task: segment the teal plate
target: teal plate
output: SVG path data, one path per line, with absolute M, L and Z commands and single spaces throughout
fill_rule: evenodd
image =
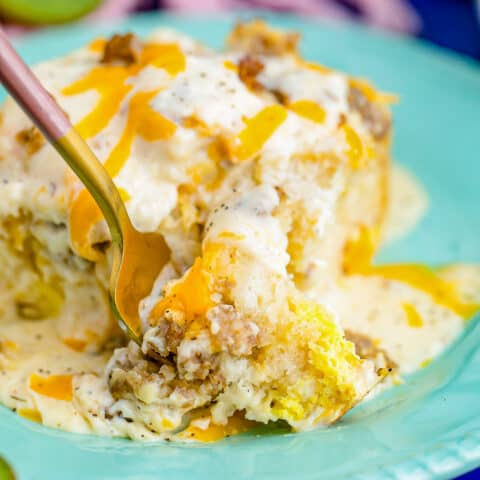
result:
M 5 408 L 0 408 L 0 452 L 12 465 L 20 480 L 78 480 L 229 479 L 379 479 L 437 479 L 450 478 L 480 465 L 480 321 L 471 320 L 464 333 L 452 347 L 428 367 L 408 378 L 406 383 L 354 409 L 338 424 L 326 430 L 297 434 L 244 435 L 214 444 L 195 446 L 161 443 L 140 444 L 125 440 L 70 434 L 46 428 L 19 418 Z M 302 49 L 307 57 L 354 74 L 371 78 L 383 89 L 400 93 L 401 102 L 395 109 L 395 158 L 413 170 L 426 186 L 431 198 L 431 210 L 412 236 L 383 250 L 380 261 L 419 261 L 435 264 L 459 261 L 480 262 L 480 147 L 480 70 L 474 64 L 411 40 L 384 35 L 353 25 L 323 25 L 296 17 L 265 14 L 272 23 L 303 32 Z M 163 24 L 188 33 L 214 46 L 219 46 L 237 16 L 194 18 L 159 15 L 134 17 L 119 25 L 106 27 L 78 26 L 35 34 L 23 40 L 19 50 L 32 62 L 63 54 L 99 35 L 116 30 L 134 30 L 142 35 Z

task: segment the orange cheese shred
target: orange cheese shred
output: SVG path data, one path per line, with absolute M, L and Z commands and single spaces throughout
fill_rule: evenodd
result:
M 133 86 L 125 83 L 130 74 L 129 69 L 125 67 L 108 65 L 109 66 L 100 66 L 93 69 L 84 77 L 63 89 L 62 93 L 67 96 L 80 94 L 92 90 L 96 90 L 99 95 L 99 99 L 93 110 L 84 117 L 81 121 L 76 124 L 76 128 L 82 137 L 86 139 L 96 136 L 104 129 L 119 110 L 122 103 Z
M 345 135 L 346 147 L 345 153 L 347 157 L 349 165 L 354 169 L 358 169 L 363 167 L 365 158 L 364 146 L 362 140 L 356 131 L 348 124 L 345 124 L 341 127 Z
M 160 90 L 153 91 L 136 93 L 130 100 L 129 111 L 125 128 L 119 141 L 110 153 L 104 164 L 105 168 L 112 178 L 119 173 L 129 156 L 131 152 L 132 145 L 135 135 L 139 135 L 146 140 L 151 141 L 167 139 L 175 133 L 176 125 L 148 106 L 150 101 Z
M 44 377 L 34 373 L 30 375 L 29 382 L 29 388 L 38 394 L 58 400 L 71 401 L 73 396 L 73 387 L 72 383 L 73 379 L 72 375 L 52 375 Z
M 258 153 L 267 141 L 276 130 L 287 118 L 287 111 L 282 105 L 271 105 L 266 107 L 250 119 L 245 120 L 246 127 L 239 133 L 238 138 L 240 145 L 236 153 L 238 158 L 242 160 L 249 158 Z
M 104 37 L 100 37 L 96 39 L 95 39 L 88 44 L 88 49 L 93 52 L 100 53 L 104 51 L 107 41 Z
M 402 306 L 406 316 L 407 322 L 408 325 L 413 328 L 421 328 L 424 324 L 423 320 L 416 308 L 412 305 L 408 303 L 403 303 Z
M 87 345 L 87 341 L 78 339 L 71 337 L 63 339 L 63 343 L 71 349 L 77 352 L 83 352 Z
M 165 69 L 169 74 L 173 76 L 185 70 L 186 64 L 186 58 L 179 45 L 172 43 L 151 43 L 145 45 L 144 50 L 142 51 L 140 63 L 141 65 L 145 65 L 149 64 L 155 67 Z
M 324 123 L 326 117 L 326 113 L 323 107 L 317 103 L 309 100 L 298 100 L 288 105 L 288 108 L 293 111 L 298 115 L 308 119 L 316 123 Z
M 237 72 L 238 70 L 238 66 L 233 62 L 229 60 L 225 60 L 224 63 L 225 68 L 226 68 L 233 71 Z
M 26 408 L 22 408 L 17 410 L 17 413 L 22 417 L 31 421 L 38 423 L 42 423 L 42 416 L 40 412 L 36 409 Z
M 103 219 L 102 213 L 96 202 L 88 191 L 84 189 L 80 191 L 71 203 L 69 211 L 69 233 L 72 246 L 75 252 L 82 257 L 88 260 L 95 262 L 99 261 L 102 257 L 102 253 L 91 246 L 89 239 L 89 233 L 91 229 L 95 224 Z M 122 188 L 118 188 L 120 196 L 125 203 L 130 199 L 129 193 Z
M 72 203 L 69 210 L 69 234 L 72 247 L 77 254 L 86 259 L 95 262 L 100 260 L 102 256 L 100 252 L 92 247 L 89 241 L 89 234 L 91 227 L 103 218 L 101 211 L 97 204 L 91 195 L 87 190 L 81 190 Z
M 175 75 L 184 70 L 186 65 L 185 56 L 177 44 L 146 44 L 143 49 L 140 56 L 140 62 L 125 66 L 119 65 L 102 65 L 94 68 L 85 76 L 62 90 L 63 95 L 76 95 L 95 89 L 99 95 L 99 99 L 94 109 L 75 126 L 84 138 L 89 138 L 94 136 L 107 126 L 109 122 L 118 111 L 123 100 L 132 89 L 132 85 L 126 83 L 128 78 L 138 73 L 148 65 L 165 69 L 170 75 Z M 99 39 L 98 45 L 102 45 Z
M 443 279 L 432 269 L 424 265 L 416 264 L 398 264 L 376 265 L 372 264 L 374 254 L 378 239 L 378 233 L 363 226 L 356 239 L 349 241 L 345 247 L 343 267 L 346 274 L 356 274 L 368 276 L 378 276 L 407 284 L 429 295 L 438 304 L 451 310 L 461 317 L 467 319 L 471 317 L 480 310 L 480 304 L 466 303 L 457 295 L 455 285 Z
M 202 259 L 198 257 L 191 268 L 181 280 L 172 286 L 168 293 L 168 295 L 155 306 L 151 313 L 152 318 L 158 318 L 169 308 L 184 311 L 186 322 L 191 322 L 196 318 L 205 314 L 214 304 L 211 298 L 210 283 L 210 278 L 208 273 L 203 267 Z

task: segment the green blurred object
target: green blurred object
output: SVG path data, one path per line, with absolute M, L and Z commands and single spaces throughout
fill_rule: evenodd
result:
M 0 458 L 0 480 L 13 480 L 17 479 L 13 471 L 6 461 L 1 457 Z
M 36 0 L 0 0 L 0 18 L 10 21 L 32 25 L 45 24 L 55 24 L 67 22 L 81 17 L 94 9 L 103 0 L 46 0 L 42 1 Z

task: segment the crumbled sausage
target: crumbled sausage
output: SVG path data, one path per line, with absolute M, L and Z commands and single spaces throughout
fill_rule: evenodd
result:
M 221 349 L 235 355 L 249 355 L 258 342 L 259 327 L 249 319 L 243 317 L 236 311 L 232 305 L 221 304 L 214 307 L 208 311 L 207 317 L 210 322 L 210 331 L 218 343 Z
M 300 36 L 298 33 L 289 32 L 289 33 L 280 32 L 270 28 L 261 20 L 255 20 L 251 22 L 237 24 L 228 38 L 227 43 L 230 48 L 245 51 L 251 54 L 264 55 L 277 55 L 294 54 L 297 50 L 297 46 Z
M 398 365 L 392 360 L 384 350 L 375 346 L 371 338 L 365 335 L 346 329 L 345 334 L 346 339 L 354 343 L 356 350 L 357 355 L 361 357 L 361 358 L 375 360 L 380 356 L 383 357 L 385 364 L 386 368 L 391 369 L 397 369 Z
M 156 382 L 161 389 L 157 389 L 157 395 L 160 397 L 162 393 L 166 395 L 170 394 L 172 389 L 170 384 L 175 377 L 175 372 L 172 366 L 165 364 L 159 364 L 148 360 L 143 357 L 139 347 L 131 342 L 127 348 L 118 349 L 113 356 L 107 369 L 107 375 L 109 388 L 114 398 L 124 398 L 139 391 L 143 385 Z
M 16 135 L 16 139 L 26 150 L 29 155 L 33 155 L 35 153 L 45 144 L 45 140 L 42 134 L 37 128 L 33 126 L 20 131 Z
M 256 91 L 261 90 L 265 87 L 257 80 L 257 76 L 264 68 L 263 63 L 259 59 L 251 55 L 247 55 L 239 61 L 238 68 L 238 74 L 241 81 L 250 89 Z
M 182 369 L 186 368 L 187 377 L 192 377 L 193 381 L 180 378 L 179 371 L 172 362 L 156 362 L 145 358 L 141 350 L 134 342 L 130 342 L 127 347 L 118 349 L 114 353 L 107 367 L 107 381 L 110 392 L 115 400 L 129 400 L 135 402 L 138 412 L 138 419 L 146 424 L 154 431 L 163 431 L 164 427 L 157 422 L 159 409 L 172 406 L 180 416 L 180 422 L 182 412 L 210 404 L 221 392 L 226 384 L 223 378 L 218 372 L 210 370 L 216 367 L 210 358 L 205 357 L 201 363 L 196 360 L 202 360 L 198 355 L 188 355 L 182 359 Z M 122 401 L 109 408 L 108 415 L 115 415 L 122 412 Z M 207 369 L 210 373 L 205 378 L 197 379 L 198 375 L 203 376 Z M 193 361 L 190 366 L 183 362 L 188 357 Z M 199 353 L 199 348 L 193 348 L 192 353 Z M 132 418 L 131 411 L 126 411 L 128 418 Z
M 141 43 L 137 36 L 131 33 L 121 35 L 116 34 L 106 43 L 101 61 L 101 63 L 112 63 L 117 62 L 129 65 L 138 62 L 141 50 Z
M 189 381 L 198 380 L 205 380 L 212 372 L 218 368 L 218 354 L 214 353 L 208 333 L 204 332 L 197 337 L 190 339 L 184 339 L 178 347 L 177 352 L 177 367 L 179 378 Z
M 177 349 L 185 334 L 185 328 L 178 323 L 168 318 L 168 314 L 166 314 L 164 319 L 157 326 L 152 328 L 147 331 L 143 339 L 142 350 L 147 357 L 159 360 L 164 357 L 166 357 L 172 353 L 176 353 Z
M 355 87 L 351 87 L 348 94 L 348 101 L 351 109 L 357 111 L 365 122 L 373 137 L 377 140 L 382 140 L 387 136 L 390 130 L 391 120 L 387 111 L 380 106 L 368 100 L 368 99 L 361 90 Z

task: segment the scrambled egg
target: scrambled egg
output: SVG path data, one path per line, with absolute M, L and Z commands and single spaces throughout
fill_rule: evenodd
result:
M 0 130 L 0 299 L 0 400 L 26 418 L 66 430 L 145 439 L 168 438 L 189 414 L 194 417 L 190 427 L 175 438 L 212 440 L 248 429 L 257 423 L 284 421 L 295 430 L 307 430 L 334 422 L 381 383 L 390 382 L 395 373 L 413 370 L 441 351 L 461 331 L 463 320 L 477 311 L 480 299 L 470 280 L 480 278 L 477 268 L 436 271 L 413 265 L 373 267 L 370 260 L 379 242 L 388 201 L 391 96 L 376 91 L 367 81 L 352 78 L 301 58 L 296 49 L 298 35 L 276 31 L 257 21 L 235 27 L 224 52 L 215 52 L 185 36 L 164 28 L 143 41 L 131 34 L 96 40 L 71 55 L 36 66 L 36 73 L 85 138 L 117 185 L 137 229 L 162 233 L 171 250 L 171 258 L 139 308 L 144 330 L 143 345 L 129 344 L 112 319 L 105 294 L 110 264 L 110 236 L 100 211 L 81 184 L 11 99 L 2 107 Z

